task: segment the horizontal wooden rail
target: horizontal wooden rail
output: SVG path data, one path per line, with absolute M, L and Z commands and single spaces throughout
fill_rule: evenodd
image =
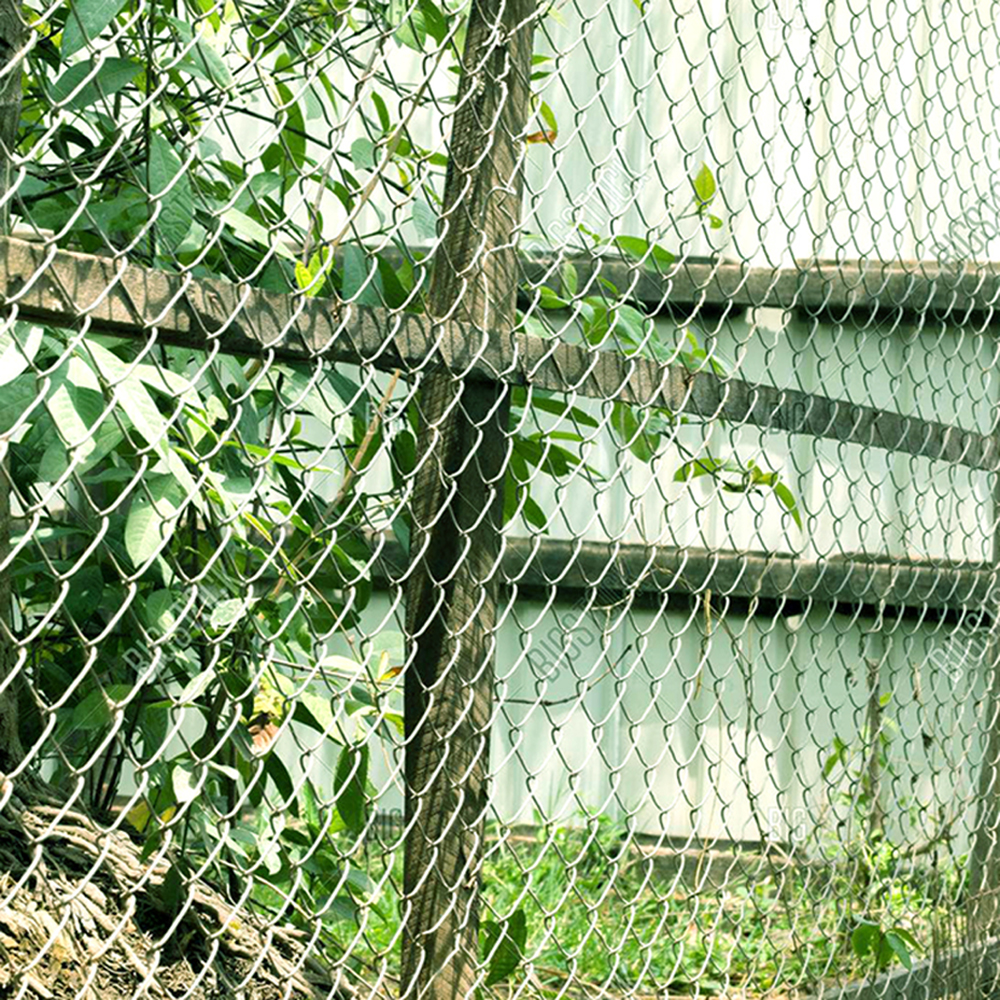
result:
M 974 615 L 986 609 L 992 615 L 1000 586 L 998 575 L 985 564 L 963 563 L 948 565 L 927 560 L 903 562 L 863 555 L 846 555 L 815 561 L 784 554 L 747 553 L 667 546 L 624 545 L 551 539 L 507 537 L 501 565 L 504 582 L 522 587 L 570 592 L 597 591 L 616 596 L 622 593 L 698 595 L 710 590 L 720 601 L 726 598 L 834 602 L 851 606 L 868 605 L 940 610 Z M 404 577 L 407 564 L 402 548 L 391 538 L 376 535 L 371 541 L 377 553 L 375 575 L 388 583 Z
M 990 312 L 1000 306 L 1000 264 L 987 263 L 956 268 L 929 261 L 884 262 L 880 261 L 801 261 L 796 268 L 753 267 L 734 261 L 685 260 L 660 269 L 610 256 L 563 255 L 524 255 L 522 267 L 527 282 L 536 286 L 543 283 L 558 286 L 559 267 L 567 259 L 577 267 L 580 288 L 595 287 L 594 279 L 598 274 L 653 310 L 676 306 L 799 310 L 836 319 L 853 312 L 866 317 L 873 312 L 888 310 L 912 314 L 932 313 L 935 318 L 961 322 L 969 312 Z
M 977 945 L 938 954 L 919 962 L 914 962 L 911 969 L 899 968 L 862 980 L 824 989 L 818 996 L 818 1000 L 934 1000 L 946 996 L 950 997 L 966 995 L 988 997 L 996 995 L 1000 963 L 1000 938 L 992 938 Z
M 7 308 L 15 307 L 22 318 L 76 327 L 85 317 L 98 329 L 244 356 L 270 355 L 281 359 L 321 359 L 401 370 L 410 375 L 443 367 L 465 377 L 496 379 L 594 398 L 654 406 L 681 413 L 878 448 L 990 471 L 1000 466 L 996 436 L 815 394 L 719 377 L 710 372 L 692 373 L 682 366 L 663 366 L 649 360 L 518 333 L 495 335 L 487 341 L 474 329 L 450 321 L 433 323 L 423 316 L 360 308 L 322 299 L 277 294 L 230 283 L 147 269 L 106 258 L 55 250 L 28 241 L 0 240 L 0 286 Z

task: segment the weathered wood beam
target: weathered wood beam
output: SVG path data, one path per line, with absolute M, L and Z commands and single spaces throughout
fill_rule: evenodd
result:
M 937 1000 L 941 997 L 959 995 L 967 984 L 980 986 L 973 995 L 990 996 L 995 994 L 997 977 L 1000 972 L 1000 938 L 994 937 L 975 947 L 965 948 L 939 954 L 913 964 L 911 969 L 900 968 L 839 986 L 828 987 L 818 994 L 817 1000 Z
M 814 561 L 784 554 L 744 553 L 666 546 L 618 545 L 550 539 L 506 537 L 500 572 L 505 584 L 548 590 L 554 587 L 568 594 L 597 589 L 611 593 L 700 595 L 709 590 L 719 598 L 836 602 L 849 606 L 882 605 L 895 608 L 936 609 L 971 615 L 994 610 L 1000 579 L 992 566 L 985 563 L 940 564 L 930 560 L 902 562 L 857 555 Z M 404 578 L 408 566 L 401 546 L 388 536 L 377 536 L 371 541 L 378 554 L 374 569 L 377 578 L 389 583 Z
M 876 447 L 993 472 L 1000 464 L 995 436 L 824 396 L 732 379 L 724 380 L 709 372 L 693 374 L 681 366 L 662 366 L 651 361 L 522 334 L 493 338 L 488 342 L 467 324 L 342 305 L 327 300 L 272 293 L 219 280 L 197 279 L 115 262 L 107 258 L 46 249 L 37 243 L 0 239 L 0 294 L 23 318 L 76 326 L 85 316 L 99 329 L 243 356 L 267 355 L 290 360 L 325 359 L 411 373 L 442 369 L 476 378 L 575 392 L 578 396 L 660 406 L 675 412 L 752 424 L 766 430 L 787 432 Z
M 847 261 L 840 264 L 830 261 L 802 261 L 793 268 L 753 267 L 733 261 L 680 261 L 668 268 L 657 268 L 611 255 L 595 258 L 582 255 L 561 256 L 538 254 L 523 258 L 522 267 L 525 278 L 533 286 L 545 283 L 558 287 L 559 266 L 568 259 L 577 268 L 580 288 L 597 287 L 598 275 L 657 312 L 670 306 L 795 309 L 836 318 L 855 312 L 863 314 L 887 309 L 910 313 L 933 313 L 937 319 L 950 316 L 957 323 L 969 312 L 990 312 L 1000 304 L 1000 264 L 989 263 L 957 270 L 932 261 Z

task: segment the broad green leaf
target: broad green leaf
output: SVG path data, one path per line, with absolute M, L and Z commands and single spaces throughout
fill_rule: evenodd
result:
M 87 342 L 86 349 L 92 354 L 97 370 L 105 380 L 112 384 L 119 404 L 136 430 L 166 462 L 171 473 L 183 487 L 185 494 L 200 506 L 196 484 L 183 462 L 169 446 L 169 427 L 143 383 L 143 377 L 155 378 L 162 383 L 161 375 L 164 369 L 141 365 L 131 368 L 108 349 L 96 342 Z
M 75 472 L 81 475 L 89 471 L 118 445 L 124 439 L 124 434 L 119 424 L 121 420 L 126 427 L 130 424 L 120 413 L 117 418 L 113 417 L 104 420 L 83 447 L 77 449 L 73 459 Z M 67 449 L 60 440 L 54 440 L 47 447 L 39 463 L 38 472 L 39 479 L 44 482 L 56 482 L 70 466 L 70 457 Z M 131 478 L 134 473 L 125 469 L 104 471 L 120 473 L 122 479 Z M 95 478 L 88 478 L 88 483 L 95 483 Z
M 147 627 L 157 639 L 168 634 L 175 626 L 177 619 L 177 614 L 183 607 L 185 603 L 183 599 L 179 599 L 177 594 L 167 589 L 160 589 L 149 594 L 145 601 L 143 608 L 143 615 Z
M 99 566 L 87 565 L 73 574 L 70 589 L 65 602 L 65 609 L 78 626 L 84 626 L 99 606 L 104 592 L 103 575 Z
M 111 725 L 113 721 L 112 704 L 123 702 L 131 694 L 133 686 L 125 684 L 113 684 L 93 691 L 75 706 L 72 715 L 68 720 L 68 731 L 101 729 Z
M 237 236 L 247 241 L 273 250 L 276 255 L 289 260 L 295 260 L 295 255 L 289 248 L 279 241 L 272 241 L 267 228 L 243 212 L 235 208 L 229 208 L 220 214 L 221 220 L 230 226 Z
M 40 394 L 38 385 L 33 374 L 21 374 L 0 392 L 0 433 L 6 433 L 25 415 Z M 40 407 L 36 407 L 28 418 L 29 425 L 37 420 L 40 413 L 45 413 Z
M 527 932 L 526 916 L 522 909 L 518 909 L 501 923 L 490 921 L 484 922 L 482 936 L 482 956 L 489 964 L 485 985 L 490 986 L 505 981 L 515 972 L 522 962 L 526 948 Z
M 412 213 L 412 220 L 419 238 L 423 241 L 432 242 L 438 238 L 438 216 L 423 198 L 418 197 L 413 200 Z
M 305 122 L 302 112 L 290 88 L 283 84 L 278 84 L 277 88 L 282 104 L 279 114 L 285 116 L 285 121 L 281 133 L 281 143 L 286 155 L 297 169 L 301 170 L 305 163 L 307 146 Z
M 234 80 L 231 72 L 226 64 L 210 43 L 201 40 L 192 47 L 187 56 L 172 64 L 170 68 L 192 75 L 224 90 L 231 89 L 234 85 Z
M 380 307 L 383 302 L 381 294 L 381 280 L 374 262 L 370 262 L 363 249 L 354 243 L 344 248 L 342 295 L 345 300 L 351 300 L 358 305 L 373 307 Z
M 191 184 L 186 172 L 191 166 L 185 166 L 171 144 L 162 134 L 155 132 L 150 136 L 149 159 L 149 195 L 159 197 L 160 211 L 155 222 L 157 235 L 167 249 L 173 251 L 182 243 L 192 227 L 194 219 L 194 203 Z
M 83 445 L 82 451 L 92 444 L 89 439 L 106 406 L 99 382 L 91 368 L 80 357 L 71 357 L 66 365 L 61 367 L 53 379 L 53 387 L 47 400 L 47 406 L 57 430 L 69 447 Z
M 295 265 L 295 272 L 296 282 L 299 289 L 305 292 L 307 296 L 313 296 L 316 294 L 313 284 L 313 278 L 307 266 L 300 261 L 296 260 Z
M 539 303 L 543 309 L 561 309 L 568 308 L 571 304 L 568 300 L 561 297 L 554 290 L 547 286 L 543 286 L 538 289 L 540 298 Z
M 774 494 L 782 505 L 786 508 L 791 515 L 799 529 L 802 529 L 803 525 L 801 514 L 798 508 L 796 499 L 787 485 L 777 482 L 773 488 Z
M 79 51 L 86 45 L 95 41 L 116 16 L 124 5 L 124 0 L 75 0 L 70 5 L 62 35 L 61 56 L 63 60 Z
M 717 190 L 716 179 L 707 164 L 703 163 L 698 173 L 692 180 L 695 193 L 695 201 L 700 211 L 705 208 L 713 201 Z
M 881 931 L 876 925 L 866 922 L 861 922 L 851 934 L 851 945 L 856 955 L 860 958 L 864 958 L 871 953 L 881 935 Z
M 143 68 L 129 59 L 110 57 L 102 60 L 90 59 L 75 64 L 68 69 L 52 84 L 49 96 L 54 103 L 65 101 L 64 108 L 73 111 L 80 110 L 102 99 L 111 97 L 127 85 Z
M 658 244 L 638 237 L 630 236 L 616 236 L 613 241 L 614 245 L 625 255 L 639 261 L 643 261 L 647 266 L 654 265 L 665 269 L 670 267 L 675 259 L 674 255 Z
M 894 930 L 886 932 L 885 941 L 902 964 L 908 970 L 912 969 L 912 958 L 907 944 L 899 934 Z
M 36 355 L 41 345 L 44 332 L 42 328 L 22 321 L 16 321 L 12 327 L 8 326 L 0 335 L 0 387 L 12 381 L 26 370 Z
M 621 443 L 630 449 L 633 455 L 641 461 L 648 463 L 654 459 L 661 439 L 658 434 L 647 431 L 645 422 L 641 423 L 631 405 L 616 401 L 612 410 L 611 425 Z
M 158 553 L 176 529 L 182 508 L 183 501 L 180 488 L 172 475 L 154 475 L 144 480 L 145 490 L 141 487 L 134 493 L 124 532 L 125 547 L 135 567 L 141 566 Z
M 427 32 L 439 45 L 444 42 L 448 31 L 448 16 L 432 0 L 418 0 L 418 5 L 423 18 L 423 25 Z
M 184 762 L 176 765 L 172 772 L 172 786 L 176 802 L 182 804 L 192 801 L 197 798 L 200 793 L 200 787 L 204 767 Z
M 221 602 L 215 606 L 210 617 L 210 624 L 212 628 L 219 629 L 228 627 L 244 616 L 250 605 L 242 598 L 233 598 Z
M 193 702 L 205 692 L 217 675 L 215 668 L 211 667 L 199 673 L 185 685 L 178 698 L 178 703 L 183 705 Z
M 367 803 L 365 789 L 367 780 L 369 751 L 367 745 L 355 746 L 344 747 L 339 756 L 336 771 L 334 793 L 337 810 L 347 829 L 353 833 L 358 833 L 363 829 L 366 821 Z
M 355 140 L 351 145 L 350 154 L 352 162 L 356 169 L 363 170 L 361 169 L 369 170 L 374 168 L 376 164 L 375 144 L 363 137 Z
M 563 285 L 566 295 L 570 298 L 576 297 L 579 285 L 578 273 L 576 267 L 571 263 L 567 261 L 561 267 L 560 271 Z

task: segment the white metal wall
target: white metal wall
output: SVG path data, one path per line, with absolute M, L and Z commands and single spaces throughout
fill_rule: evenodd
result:
M 894 259 L 932 256 L 950 223 L 995 177 L 1000 164 L 988 102 L 978 100 L 994 82 L 998 57 L 988 3 L 867 4 L 702 2 L 689 4 L 611 0 L 594 10 L 584 1 L 561 6 L 539 32 L 536 50 L 552 55 L 554 72 L 537 86 L 560 122 L 556 146 L 531 145 L 526 162 L 525 230 L 545 234 L 556 248 L 577 221 L 597 230 L 655 237 L 682 257 L 711 253 L 757 265 L 789 266 L 796 257 Z M 637 828 L 651 834 L 760 839 L 762 822 L 782 836 L 801 810 L 814 820 L 818 806 L 806 792 L 822 786 L 822 766 L 836 735 L 846 740 L 860 731 L 867 705 L 865 634 L 875 624 L 818 606 L 801 616 L 728 620 L 745 660 L 721 629 L 705 640 L 699 616 L 681 602 L 629 614 L 608 642 L 576 643 L 548 680 L 529 659 L 570 605 L 545 608 L 520 598 L 504 621 L 499 639 L 494 798 L 497 814 L 510 821 L 571 820 L 583 809 L 632 817 Z M 672 482 L 680 457 L 670 449 L 654 469 L 633 460 L 616 476 L 622 454 L 605 431 L 596 436 L 589 460 L 611 478 L 604 483 L 536 481 L 533 494 L 544 509 L 558 511 L 549 536 L 798 553 L 806 560 L 856 553 L 973 561 L 991 559 L 995 519 L 986 474 L 852 445 L 717 425 L 710 444 L 780 470 L 803 506 L 804 531 L 770 498 L 723 494 L 706 477 L 688 485 Z M 700 323 L 699 338 L 713 338 L 720 358 L 740 377 L 990 431 L 997 408 L 995 339 L 989 329 L 967 324 L 848 319 L 840 323 L 762 310 Z M 951 641 L 942 625 L 882 620 L 882 678 L 916 784 L 905 795 L 928 801 L 967 796 L 980 750 L 975 735 L 983 688 L 976 661 L 947 672 L 937 651 Z M 677 221 L 692 199 L 689 180 L 706 161 L 719 179 L 724 227 L 708 234 L 697 221 Z M 585 697 L 551 707 L 505 704 L 504 696 L 563 700 L 616 662 Z M 225 140 L 250 158 L 272 137 L 262 128 Z M 392 72 L 417 76 L 419 58 L 402 48 L 392 58 Z M 436 118 L 431 108 L 413 121 L 430 146 Z M 366 619 L 381 630 L 389 606 L 378 596 Z M 935 718 L 939 731 L 916 738 L 917 715 Z M 343 225 L 343 211 L 327 200 L 328 225 Z M 705 445 L 701 429 L 683 431 L 689 446 Z M 579 402 L 595 415 L 607 414 L 599 404 Z M 322 751 L 329 767 L 337 754 L 332 744 Z M 347 145 L 357 134 L 333 130 Z

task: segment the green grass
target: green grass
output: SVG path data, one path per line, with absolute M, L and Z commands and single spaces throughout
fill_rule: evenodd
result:
M 956 911 L 900 875 L 859 877 L 857 866 L 796 866 L 751 855 L 733 865 L 722 885 L 709 883 L 697 858 L 686 857 L 683 878 L 637 851 L 621 852 L 620 829 L 602 819 L 587 829 L 561 829 L 528 837 L 491 840 L 483 877 L 483 919 L 501 920 L 520 908 L 528 920 L 527 963 L 512 978 L 535 995 L 625 993 L 652 996 L 669 988 L 671 995 L 808 995 L 825 983 L 868 977 L 875 971 L 871 957 L 859 958 L 851 948 L 851 934 L 863 915 L 912 931 L 926 954 L 936 922 L 954 928 Z M 375 907 L 363 907 L 363 933 L 347 921 L 337 924 L 336 937 L 363 977 L 378 969 L 398 974 L 398 895 L 402 880 L 402 851 L 395 851 Z M 381 882 L 377 861 L 370 855 L 364 863 L 372 878 Z

